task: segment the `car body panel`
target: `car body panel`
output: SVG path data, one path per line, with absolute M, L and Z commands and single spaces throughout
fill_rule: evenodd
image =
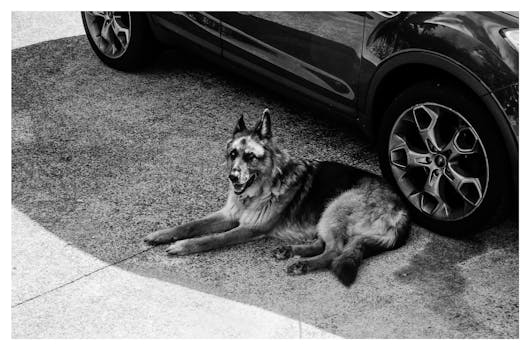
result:
M 150 13 L 153 31 L 167 43 L 172 40 L 171 33 L 186 39 L 218 57 L 233 64 L 233 69 L 248 68 L 259 82 L 279 84 L 283 90 L 296 96 L 302 96 L 356 122 L 367 135 L 374 138 L 376 116 L 372 114 L 376 93 L 385 76 L 405 65 L 421 64 L 431 67 L 459 80 L 478 96 L 494 118 L 510 154 L 512 163 L 518 163 L 518 53 L 502 35 L 502 29 L 518 28 L 518 18 L 510 14 L 496 12 L 249 12 L 181 12 L 177 13 Z
M 373 19 L 367 19 L 365 23 L 365 37 L 363 55 L 363 68 L 376 67 L 396 53 L 408 49 L 419 49 L 438 53 L 446 56 L 466 67 L 482 79 L 487 87 L 491 90 L 507 86 L 518 81 L 518 54 L 499 33 L 502 28 L 518 28 L 518 24 L 511 16 L 488 12 L 481 13 L 475 12 L 414 12 L 404 13 L 388 19 L 373 13 Z
M 224 57 L 252 69 L 258 66 L 261 73 L 275 76 L 280 80 L 287 80 L 307 91 L 310 97 L 326 102 L 335 107 L 347 111 L 354 111 L 357 97 L 357 83 L 359 72 L 364 19 L 360 14 L 345 12 L 226 12 L 219 15 L 222 22 L 222 49 Z
M 221 56 L 221 43 L 220 32 L 221 24 L 219 19 L 214 16 L 214 13 L 192 12 L 151 12 L 148 17 L 151 24 L 152 29 L 157 40 L 166 45 L 173 45 L 175 41 L 179 41 L 183 38 L 213 54 Z

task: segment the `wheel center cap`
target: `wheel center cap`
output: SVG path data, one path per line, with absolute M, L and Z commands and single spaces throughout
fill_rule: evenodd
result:
M 434 159 L 435 160 L 435 164 L 439 167 L 444 167 L 446 164 L 446 158 L 442 155 L 436 155 Z

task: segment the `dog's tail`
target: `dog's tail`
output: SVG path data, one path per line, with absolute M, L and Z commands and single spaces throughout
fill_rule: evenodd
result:
M 405 241 L 408 235 L 409 228 L 409 224 L 407 220 L 396 226 L 391 228 L 389 231 L 382 235 L 362 235 L 354 236 L 348 241 L 340 255 L 332 261 L 332 270 L 341 283 L 348 287 L 355 281 L 358 269 L 363 259 L 382 252 L 400 247 Z

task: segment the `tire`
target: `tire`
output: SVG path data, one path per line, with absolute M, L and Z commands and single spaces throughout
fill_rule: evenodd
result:
M 384 176 L 398 191 L 408 204 L 414 220 L 424 227 L 441 234 L 458 237 L 475 233 L 503 219 L 508 211 L 511 188 L 511 176 L 505 148 L 497 132 L 491 116 L 473 95 L 463 88 L 447 82 L 424 81 L 416 84 L 406 89 L 394 99 L 384 113 L 379 134 L 378 150 L 381 169 Z
M 156 47 L 153 36 L 151 34 L 149 24 L 145 14 L 136 12 L 82 12 L 81 15 L 87 38 L 92 48 L 101 61 L 112 68 L 124 71 L 138 71 L 147 65 L 151 60 Z M 107 30 L 105 36 L 109 39 L 104 41 L 103 34 L 103 27 L 106 25 Z M 115 51 L 111 48 L 113 44 Z M 125 34 L 128 29 L 128 36 Z

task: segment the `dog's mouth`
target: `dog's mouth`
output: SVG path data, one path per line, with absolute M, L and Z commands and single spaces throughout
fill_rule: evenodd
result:
M 254 173 L 245 183 L 241 184 L 237 184 L 233 183 L 233 186 L 235 194 L 239 195 L 243 193 L 254 181 L 256 177 L 256 176 Z

